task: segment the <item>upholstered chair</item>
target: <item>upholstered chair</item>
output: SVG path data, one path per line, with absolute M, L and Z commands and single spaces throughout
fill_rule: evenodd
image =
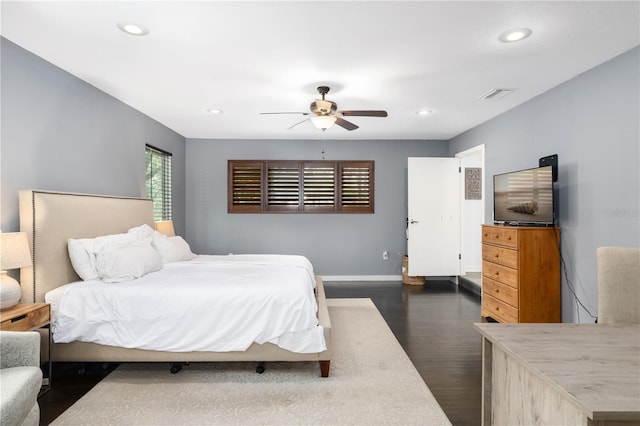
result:
M 39 425 L 40 413 L 37 398 L 42 385 L 43 376 L 40 367 L 40 335 L 36 332 L 22 332 L 0 331 L 0 425 L 4 426 L 25 425 Z
M 602 324 L 611 323 L 621 323 L 640 324 L 640 248 L 606 247 L 598 247 L 597 252 L 598 305 L 598 323 Z

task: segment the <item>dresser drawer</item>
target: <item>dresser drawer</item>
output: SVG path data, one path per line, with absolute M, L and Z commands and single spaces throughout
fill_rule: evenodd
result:
M 482 263 L 482 274 L 483 276 L 497 281 L 501 283 L 506 284 L 514 288 L 518 288 L 518 271 L 514 269 L 484 260 Z
M 482 256 L 483 260 L 490 262 L 497 263 L 514 269 L 518 269 L 518 252 L 512 249 L 495 246 L 487 244 L 483 244 L 482 249 Z
M 50 319 L 50 304 L 20 304 L 15 306 L 15 308 L 10 312 L 15 312 L 15 315 L 8 319 L 3 318 L 0 324 L 0 330 L 7 331 L 26 331 L 33 330 L 49 323 Z
M 485 293 L 518 309 L 518 290 L 514 288 L 485 277 L 482 283 L 482 288 Z
M 501 301 L 496 299 L 484 292 L 483 291 L 482 306 L 483 315 L 493 317 L 493 318 L 502 322 L 514 323 L 518 323 L 518 310 L 515 308 Z
M 509 228 L 505 228 L 493 226 L 494 227 L 484 226 L 482 234 L 482 242 L 492 244 L 504 246 L 514 248 L 518 248 L 518 236 L 517 229 Z

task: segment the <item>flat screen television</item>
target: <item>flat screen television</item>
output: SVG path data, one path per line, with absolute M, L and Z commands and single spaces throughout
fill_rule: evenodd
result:
M 511 225 L 554 226 L 554 194 L 552 165 L 494 175 L 494 222 Z

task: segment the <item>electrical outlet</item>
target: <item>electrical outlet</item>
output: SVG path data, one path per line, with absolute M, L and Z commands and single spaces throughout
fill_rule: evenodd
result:
M 383 259 L 384 260 L 388 260 L 389 258 L 388 253 L 389 252 L 385 250 L 382 255 Z

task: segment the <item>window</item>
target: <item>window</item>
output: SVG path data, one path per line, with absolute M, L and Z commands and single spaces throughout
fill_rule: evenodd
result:
M 228 213 L 322 213 L 374 213 L 374 161 L 293 161 L 253 160 L 228 160 Z
M 154 216 L 156 221 L 172 219 L 171 183 L 171 162 L 172 154 L 146 144 L 145 149 L 146 177 L 146 193 L 147 197 L 153 200 Z

